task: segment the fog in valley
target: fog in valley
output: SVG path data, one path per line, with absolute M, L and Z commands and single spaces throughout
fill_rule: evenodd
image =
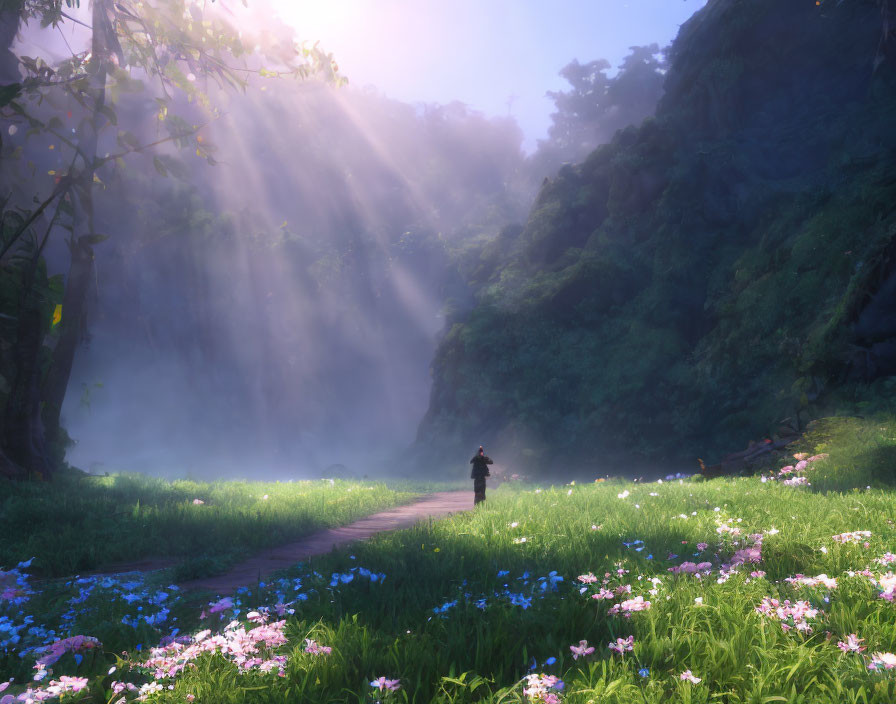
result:
M 86 321 L 62 409 L 62 424 L 72 440 L 66 461 L 89 472 L 136 471 L 168 477 L 289 479 L 324 476 L 429 475 L 418 454 L 408 453 L 429 403 L 432 359 L 440 336 L 471 307 L 481 285 L 476 272 L 484 252 L 525 220 L 541 185 L 566 163 L 580 161 L 619 129 L 649 117 L 663 90 L 663 47 L 678 29 L 669 25 L 649 44 L 632 48 L 623 56 L 607 56 L 596 43 L 588 55 L 566 56 L 551 70 L 563 83 L 538 87 L 552 113 L 548 133 L 525 132 L 530 115 L 485 111 L 446 94 L 437 102 L 396 99 L 387 86 L 355 83 L 349 66 L 338 67 L 348 85 L 318 76 L 300 80 L 252 75 L 244 91 L 197 84 L 211 98 L 206 106 L 187 91 L 175 97 L 169 112 L 200 126 L 196 153 L 167 144 L 122 160 L 95 196 L 96 230 L 109 238 L 97 244 Z M 159 109 L 151 89 L 118 95 L 117 126 L 143 144 L 160 138 Z M 248 61 L 252 67 L 269 65 L 278 45 L 296 40 L 295 29 L 282 23 L 267 27 L 256 14 L 254 30 L 269 43 Z M 48 61 L 66 51 L 61 36 L 32 25 L 21 30 L 18 42 L 45 52 Z M 61 168 L 48 139 L 21 140 L 37 172 Z M 56 232 L 45 250 L 51 273 L 67 273 L 69 255 L 62 232 Z M 115 152 L 116 135 L 101 136 L 100 151 Z M 613 5 L 606 5 L 604 22 L 614 23 Z M 701 5 L 694 3 L 682 10 L 682 20 Z

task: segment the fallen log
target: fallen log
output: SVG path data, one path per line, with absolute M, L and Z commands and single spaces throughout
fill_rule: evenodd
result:
M 713 478 L 721 476 L 737 474 L 749 468 L 761 460 L 765 460 L 773 453 L 781 451 L 800 438 L 799 434 L 793 434 L 782 438 L 766 439 L 760 442 L 751 442 L 747 449 L 734 453 L 725 456 L 720 463 L 708 466 L 704 464 L 703 460 L 698 458 L 698 464 L 700 468 L 700 473 L 707 478 Z

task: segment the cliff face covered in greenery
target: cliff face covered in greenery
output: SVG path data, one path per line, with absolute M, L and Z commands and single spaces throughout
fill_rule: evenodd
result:
M 795 426 L 833 406 L 892 398 L 896 371 L 896 54 L 882 19 L 888 11 L 874 0 L 825 1 L 711 0 L 682 29 L 672 49 L 663 98 L 653 119 L 622 131 L 578 165 L 565 167 L 545 184 L 523 228 L 507 228 L 483 250 L 475 271 L 476 305 L 447 329 L 433 364 L 434 383 L 429 410 L 420 427 L 417 442 L 454 453 L 483 443 L 532 472 L 547 472 L 554 465 L 593 458 L 640 458 L 652 462 L 693 462 L 698 455 L 710 459 L 774 432 L 785 417 Z

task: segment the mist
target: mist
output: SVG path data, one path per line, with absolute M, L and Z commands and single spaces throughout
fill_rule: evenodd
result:
M 320 476 L 431 475 L 427 461 L 406 453 L 428 408 L 432 383 L 430 366 L 440 337 L 473 306 L 480 284 L 475 273 L 506 228 L 525 222 L 541 183 L 567 162 L 579 160 L 621 128 L 649 116 L 661 93 L 662 64 L 657 44 L 631 54 L 617 67 L 599 59 L 583 66 L 573 59 L 561 73 L 573 89 L 553 92 L 553 126 L 532 155 L 525 152 L 526 135 L 512 115 L 489 116 L 459 101 L 407 104 L 374 87 L 334 86 L 317 81 L 252 80 L 244 93 L 203 85 L 218 108 L 215 113 L 180 97 L 175 110 L 202 128 L 198 137 L 213 158 L 203 158 L 166 146 L 121 165 L 97 199 L 98 230 L 111 236 L 96 249 L 96 269 L 83 345 L 78 350 L 62 412 L 62 423 L 72 440 L 66 461 L 91 472 L 129 470 L 164 476 L 295 479 Z M 119 125 L 146 142 L 158 137 L 160 125 L 148 95 L 137 94 L 120 99 Z M 602 109 L 584 116 L 575 102 L 598 88 L 606 95 Z M 67 253 L 59 237 L 46 252 L 51 270 L 64 271 Z M 292 38 L 291 29 L 257 27 L 271 48 Z M 22 43 L 39 46 L 39 33 L 27 29 Z M 44 48 L 50 56 L 62 51 L 56 37 Z M 627 74 L 630 86 L 607 76 Z

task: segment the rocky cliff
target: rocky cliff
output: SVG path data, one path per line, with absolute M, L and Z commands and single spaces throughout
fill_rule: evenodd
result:
M 712 0 L 681 29 L 673 47 L 663 98 L 653 119 L 623 131 L 577 166 L 565 167 L 544 186 L 523 228 L 505 228 L 483 252 L 475 283 L 476 305 L 446 331 L 433 363 L 433 387 L 429 409 L 419 428 L 418 445 L 452 456 L 484 443 L 533 473 L 599 457 L 607 471 L 625 471 L 608 460 L 640 458 L 649 463 L 691 463 L 699 455 L 709 458 L 775 432 L 782 418 L 795 426 L 838 403 L 886 402 L 896 388 L 896 44 L 888 4 L 877 0 Z

